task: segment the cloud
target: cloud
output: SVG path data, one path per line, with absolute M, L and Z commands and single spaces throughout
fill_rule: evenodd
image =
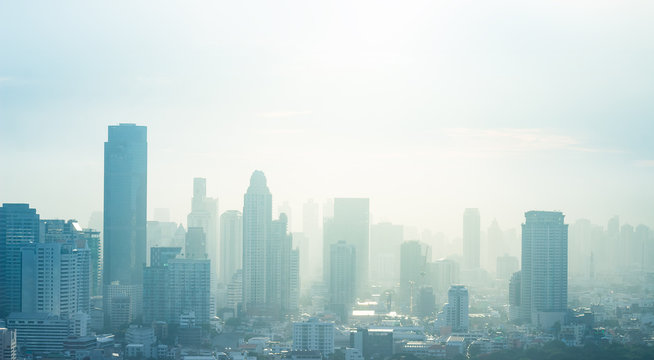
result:
M 304 115 L 310 115 L 312 111 L 283 111 L 281 112 L 271 112 L 259 113 L 258 116 L 266 118 L 286 118 Z
M 457 153 L 464 152 L 472 153 L 487 157 L 495 153 L 517 153 L 541 151 L 568 151 L 591 152 L 621 152 L 611 149 L 603 149 L 590 147 L 584 144 L 579 140 L 571 136 L 558 134 L 537 128 L 516 129 L 518 128 L 497 129 L 456 128 L 445 129 L 445 133 Z

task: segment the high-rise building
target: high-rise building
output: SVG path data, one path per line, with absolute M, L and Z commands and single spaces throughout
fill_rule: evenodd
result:
M 102 271 L 103 273 L 102 242 L 100 232 L 89 228 L 88 229 L 84 229 L 81 235 L 85 240 L 90 253 L 90 295 L 91 297 L 102 295 Z
M 279 306 L 280 310 L 284 313 L 297 311 L 297 307 L 299 290 L 299 254 L 292 249 L 292 237 L 288 230 L 288 220 L 285 213 L 281 213 L 278 220 L 272 221 L 271 236 L 267 253 L 268 268 L 266 276 L 268 304 L 275 307 Z
M 0 271 L 1 275 L 0 281 L 0 318 L 12 312 L 20 312 L 22 303 L 22 280 L 21 249 L 32 246 L 39 241 L 40 224 L 39 217 L 35 209 L 31 209 L 28 204 L 11 204 L 5 203 L 0 209 Z
M 326 282 L 329 283 L 330 246 L 338 242 L 343 241 L 356 247 L 357 264 L 356 279 L 357 291 L 362 294 L 366 293 L 368 288 L 369 260 L 369 199 L 365 198 L 336 198 L 334 201 L 334 214 L 332 220 L 325 220 L 323 248 L 323 262 Z
M 57 315 L 64 319 L 70 319 L 76 312 L 80 311 L 89 314 L 90 310 L 89 273 L 90 266 L 89 261 L 90 255 L 87 249 L 73 249 L 70 244 L 52 243 L 40 243 L 28 248 L 22 248 L 22 276 L 23 280 L 22 293 L 22 312 L 43 312 Z
M 330 301 L 330 308 L 341 316 L 342 319 L 346 319 L 356 298 L 356 263 L 357 259 L 355 246 L 342 241 L 335 244 L 331 245 L 330 251 L 331 271 L 329 287 Z
M 426 264 L 431 261 L 431 251 L 430 247 L 417 241 L 408 241 L 401 244 L 400 259 L 400 298 L 403 306 L 411 310 L 416 303 L 419 288 L 425 284 L 427 272 Z
M 402 225 L 397 225 L 387 222 L 380 223 L 371 225 L 370 236 L 370 280 L 375 283 L 387 287 L 392 286 L 400 281 L 399 275 L 400 263 L 400 249 L 404 235 Z
M 204 259 L 187 259 L 177 258 L 182 248 L 165 247 L 167 248 L 151 248 L 152 265 L 144 270 L 144 291 L 143 295 L 144 311 L 144 319 L 147 324 L 156 321 L 163 321 L 174 324 L 179 324 L 180 315 L 194 313 L 196 324 L 208 324 L 210 319 L 210 260 Z
M 234 310 L 234 315 L 238 314 L 238 305 L 242 303 L 243 299 L 242 269 L 238 269 L 232 276 L 232 278 L 227 286 L 227 299 L 226 306 L 229 308 Z
M 195 313 L 195 320 L 196 324 L 209 324 L 211 314 L 210 309 L 210 260 L 178 259 L 173 259 L 168 262 L 169 274 L 169 293 L 171 301 L 171 323 L 179 323 L 181 314 Z
M 238 269 L 241 269 L 243 257 L 243 225 L 241 212 L 236 210 L 228 210 L 221 215 L 220 220 L 220 245 L 221 249 L 220 254 L 220 282 L 225 284 L 229 283 Z
M 171 311 L 171 297 L 169 292 L 170 280 L 169 263 L 181 253 L 181 247 L 152 247 L 150 250 L 151 266 L 144 268 L 144 280 L 143 291 L 144 323 L 149 324 L 155 321 L 160 321 L 171 322 L 171 318 L 175 316 Z
M 208 255 L 206 245 L 206 235 L 202 227 L 189 227 L 186 234 L 185 245 L 185 257 L 188 259 L 207 259 Z
M 0 327 L 0 360 L 17 360 L 17 348 L 16 331 L 12 330 L 2 327 Z
M 194 178 L 193 183 L 193 194 L 191 211 L 187 217 L 188 233 L 191 227 L 199 227 L 203 229 L 206 239 L 206 247 L 205 252 L 211 261 L 211 271 L 213 279 L 217 279 L 218 271 L 217 267 L 218 259 L 219 242 L 218 235 L 218 200 L 206 196 L 206 178 Z
M 311 199 L 303 204 L 302 223 L 302 232 L 308 239 L 308 246 L 304 249 L 300 248 L 302 259 L 307 259 L 307 261 L 303 261 L 302 267 L 308 269 L 309 273 L 321 275 L 323 258 L 322 255 L 322 237 L 320 213 L 320 205 Z
M 293 323 L 293 350 L 307 351 L 318 351 L 322 354 L 323 358 L 327 357 L 334 352 L 334 323 L 328 322 L 321 322 L 314 318 L 312 318 L 305 322 L 297 322 Z
M 513 273 L 509 282 L 509 320 L 513 322 L 519 322 L 520 320 L 521 311 L 520 307 L 521 303 L 521 275 L 520 271 L 518 271 Z
M 568 253 L 568 225 L 564 223 L 564 215 L 560 212 L 530 211 L 525 213 L 526 221 L 522 226 L 522 268 L 520 273 L 521 309 L 521 320 L 545 328 L 549 328 L 557 322 L 563 323 L 563 318 L 567 309 Z
M 132 315 L 139 315 L 141 311 L 143 270 L 146 264 L 146 226 L 147 204 L 147 130 L 145 126 L 137 126 L 133 124 L 122 124 L 108 127 L 108 140 L 105 144 L 104 173 L 104 269 L 103 280 L 105 288 L 103 299 L 104 299 L 105 319 L 109 320 L 112 316 L 112 294 L 119 294 L 129 297 Z M 117 287 L 108 291 L 106 287 Z
M 244 196 L 243 229 L 243 302 L 247 310 L 251 311 L 265 307 L 268 299 L 266 292 L 267 288 L 266 283 L 267 258 L 272 226 L 272 196 L 267 186 L 266 176 L 262 172 L 257 170 L 252 174 L 247 192 Z
M 463 270 L 474 270 L 480 268 L 480 217 L 479 210 L 475 208 L 468 208 L 464 210 L 463 219 Z
M 446 325 L 451 327 L 453 332 L 467 332 L 469 328 L 469 300 L 468 289 L 462 285 L 452 285 L 448 292 L 448 302 L 444 307 L 444 314 L 446 318 Z

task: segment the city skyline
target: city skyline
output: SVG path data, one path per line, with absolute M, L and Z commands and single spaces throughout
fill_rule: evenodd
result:
M 644 191 L 654 180 L 654 149 L 650 144 L 654 69 L 648 61 L 654 47 L 646 36 L 654 30 L 649 17 L 654 4 L 641 2 L 557 4 L 512 4 L 510 13 L 485 2 L 447 5 L 432 1 L 413 6 L 394 4 L 322 5 L 291 1 L 292 13 L 270 4 L 259 4 L 258 11 L 233 3 L 225 11 L 216 4 L 154 4 L 147 1 L 131 5 L 132 15 L 124 19 L 107 3 L 45 6 L 40 14 L 24 3 L 5 3 L 1 9 L 0 42 L 7 50 L 0 60 L 0 154 L 0 164 L 5 170 L 0 177 L 0 197 L 6 202 L 29 202 L 47 218 L 72 217 L 85 224 L 92 212 L 102 209 L 102 146 L 106 124 L 129 122 L 149 126 L 150 145 L 148 210 L 168 207 L 175 222 L 185 222 L 193 176 L 208 179 L 207 195 L 220 198 L 221 209 L 240 209 L 240 195 L 253 169 L 265 171 L 277 193 L 273 210 L 287 200 L 298 215 L 305 199 L 323 200 L 335 197 L 368 197 L 374 222 L 385 220 L 457 236 L 462 220 L 452 214 L 470 206 L 481 209 L 483 229 L 496 217 L 502 228 L 518 228 L 522 212 L 532 209 L 564 210 L 571 222 L 583 217 L 603 225 L 615 214 L 632 223 L 654 224 L 653 193 Z M 76 180 L 65 177 L 81 166 L 85 169 Z M 60 191 L 38 184 L 46 176 Z M 85 28 L 82 49 L 76 28 Z M 544 191 L 531 194 L 531 186 Z
M 0 2 L 0 218 L 0 360 L 381 360 L 654 359 L 654 76 L 654 3 L 641 0 L 554 2 L 416 0 L 412 2 L 284 0 L 277 2 L 75 0 L 62 3 Z

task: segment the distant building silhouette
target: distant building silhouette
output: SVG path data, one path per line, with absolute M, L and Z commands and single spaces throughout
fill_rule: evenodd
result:
M 469 208 L 464 210 L 463 219 L 463 262 L 462 266 L 464 270 L 472 270 L 480 268 L 480 217 L 479 210 L 475 208 Z
M 342 241 L 335 244 L 331 245 L 330 251 L 331 271 L 329 287 L 330 303 L 330 308 L 338 314 L 343 320 L 347 319 L 356 298 L 356 249 L 354 246 Z
M 369 199 L 365 198 L 336 198 L 334 201 L 334 213 L 333 218 L 325 221 L 324 227 L 323 260 L 325 278 L 325 282 L 329 284 L 330 264 L 330 246 L 338 242 L 343 241 L 356 247 L 357 265 L 356 276 L 357 292 L 361 294 L 366 293 L 368 288 L 369 256 Z
M 243 257 L 243 230 L 242 215 L 240 211 L 234 210 L 228 210 L 221 215 L 220 220 L 220 245 L 221 249 L 219 267 L 220 265 L 219 278 L 221 283 L 226 284 L 230 282 L 238 269 L 241 269 Z
M 187 217 L 187 232 L 191 233 L 191 228 L 202 228 L 205 239 L 204 252 L 207 258 L 211 260 L 211 272 L 213 277 L 217 278 L 218 271 L 217 267 L 219 246 L 218 225 L 218 200 L 206 196 L 206 178 L 193 178 L 193 194 L 191 210 Z M 200 259 L 201 254 L 195 252 L 191 258 Z M 197 238 L 197 232 L 192 235 Z M 186 255 L 189 258 L 188 252 Z

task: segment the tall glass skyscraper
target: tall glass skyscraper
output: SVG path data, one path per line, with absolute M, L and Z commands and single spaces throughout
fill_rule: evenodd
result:
M 522 226 L 522 268 L 520 277 L 520 290 L 521 294 L 520 307 L 522 321 L 532 323 L 532 325 L 547 328 L 551 327 L 557 320 L 562 323 L 567 307 L 568 253 L 568 225 L 564 223 L 564 215 L 560 212 L 530 211 L 525 213 L 526 221 Z
M 147 195 L 147 127 L 133 124 L 121 124 L 108 127 L 108 140 L 105 144 L 104 173 L 104 271 L 103 280 L 105 287 L 113 286 L 110 292 L 105 292 L 105 315 L 110 318 L 112 310 L 111 294 L 130 297 L 130 312 L 132 316 L 140 312 L 139 303 L 142 292 L 143 267 L 146 263 L 146 217 Z
M 243 222 L 243 301 L 248 311 L 265 306 L 267 300 L 266 287 L 267 253 L 270 241 L 272 222 L 272 196 L 267 186 L 267 181 L 263 172 L 257 170 L 252 174 L 249 187 L 244 197 Z

